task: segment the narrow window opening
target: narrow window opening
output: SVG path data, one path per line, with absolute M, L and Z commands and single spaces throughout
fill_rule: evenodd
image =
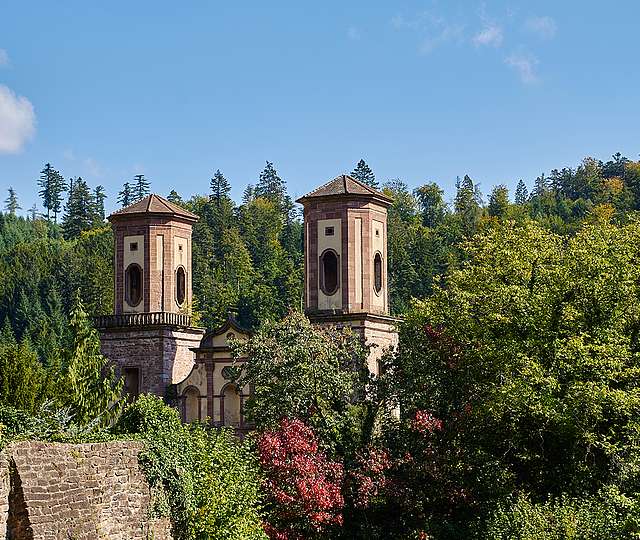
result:
M 339 258 L 335 251 L 331 250 L 326 250 L 322 255 L 320 260 L 321 280 L 321 290 L 328 296 L 334 295 L 339 287 Z
M 176 300 L 179 305 L 184 304 L 186 297 L 186 275 L 185 271 L 183 267 L 178 267 L 176 274 Z
M 326 227 L 325 230 L 325 236 L 334 236 L 335 232 L 335 231 L 333 226 L 329 227 Z
M 133 242 L 131 243 L 130 244 L 130 251 L 137 251 L 138 249 L 138 244 L 137 242 Z
M 374 288 L 376 293 L 380 293 L 382 289 L 382 258 L 379 252 L 374 255 Z
M 140 392 L 140 372 L 139 368 L 133 367 L 125 367 L 123 370 L 124 386 L 124 390 L 128 401 L 130 402 L 136 399 Z
M 142 270 L 138 264 L 132 264 L 127 267 L 125 274 L 125 299 L 130 306 L 133 307 L 137 306 L 140 302 L 142 298 Z

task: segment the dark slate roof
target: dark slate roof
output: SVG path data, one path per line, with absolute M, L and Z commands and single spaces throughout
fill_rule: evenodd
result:
M 188 211 L 156 194 L 151 194 L 137 202 L 114 212 L 109 217 L 109 219 L 143 214 L 164 215 L 178 216 L 191 221 L 198 221 L 198 216 Z
M 304 203 L 306 200 L 316 198 L 350 196 L 375 198 L 384 202 L 391 203 L 392 199 L 383 193 L 368 186 L 348 175 L 343 174 L 333 179 L 297 200 L 300 203 Z

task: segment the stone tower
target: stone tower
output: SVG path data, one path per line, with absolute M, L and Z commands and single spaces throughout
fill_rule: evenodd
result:
M 397 344 L 397 335 L 395 327 L 398 320 L 389 316 L 387 261 L 387 210 L 392 202 L 390 198 L 347 175 L 341 175 L 299 199 L 304 208 L 305 246 L 305 311 L 310 320 L 319 326 L 338 325 L 347 325 L 360 334 L 368 344 L 374 345 L 369 360 L 369 370 L 375 374 L 379 372 L 378 359 L 382 351 Z
M 144 392 L 163 396 L 168 386 L 184 379 L 194 366 L 194 354 L 190 349 L 198 346 L 204 333 L 203 329 L 192 327 L 190 313 L 192 297 L 191 237 L 192 227 L 199 217 L 156 195 L 150 195 L 138 202 L 115 212 L 108 218 L 112 225 L 115 243 L 114 274 L 115 314 L 97 317 L 95 323 L 101 334 L 102 353 L 115 363 L 124 377 L 126 390 L 133 395 Z

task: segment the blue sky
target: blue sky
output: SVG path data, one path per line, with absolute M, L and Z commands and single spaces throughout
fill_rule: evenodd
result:
M 555 167 L 574 166 L 587 154 L 604 160 L 617 150 L 637 160 L 640 72 L 638 68 L 640 5 L 636 2 L 459 2 L 453 1 L 325 2 L 117 2 L 4 2 L 0 7 L 0 191 L 14 186 L 25 209 L 38 200 L 35 181 L 44 163 L 49 161 L 67 177 L 80 175 L 92 185 L 105 185 L 111 210 L 123 182 L 139 172 L 148 176 L 154 191 L 165 195 L 173 187 L 186 197 L 207 191 L 210 174 L 219 167 L 232 183 L 236 199 L 248 183 L 254 183 L 266 160 L 272 160 L 294 196 L 300 195 L 342 172 L 349 172 L 362 156 L 381 180 L 399 177 L 413 187 L 436 180 L 451 196 L 456 175 L 470 174 L 486 192 L 500 182 L 513 188 L 520 177 L 530 185 L 537 174 Z

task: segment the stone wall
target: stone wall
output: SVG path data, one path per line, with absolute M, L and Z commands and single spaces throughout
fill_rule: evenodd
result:
M 108 540 L 171 540 L 168 520 L 151 519 L 149 515 L 151 500 L 150 489 L 138 464 L 138 455 L 143 447 L 141 442 L 118 442 L 82 444 L 70 444 L 35 442 L 20 442 L 8 446 L 0 456 L 0 537 L 15 540 Z

